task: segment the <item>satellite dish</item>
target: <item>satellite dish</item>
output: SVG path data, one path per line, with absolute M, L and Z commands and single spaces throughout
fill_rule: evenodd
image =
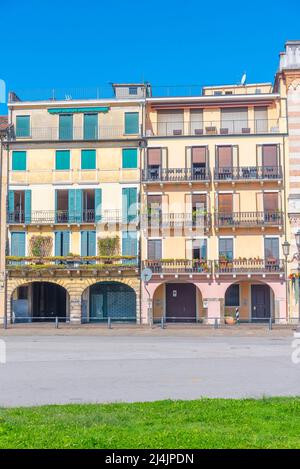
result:
M 152 277 L 152 270 L 148 268 L 144 268 L 146 269 L 143 269 L 141 273 L 141 277 L 142 281 L 144 281 L 146 283 L 150 281 Z
M 240 84 L 243 85 L 245 85 L 247 76 L 246 73 L 244 73 L 241 79 L 241 80 Z

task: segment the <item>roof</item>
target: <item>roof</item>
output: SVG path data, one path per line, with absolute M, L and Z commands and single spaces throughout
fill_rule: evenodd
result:
M 8 127 L 9 126 L 8 121 L 8 116 L 0 116 L 0 131 L 6 130 Z

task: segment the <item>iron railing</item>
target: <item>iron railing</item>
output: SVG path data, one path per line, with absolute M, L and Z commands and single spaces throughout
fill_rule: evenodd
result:
M 55 210 L 57 211 L 49 210 L 36 210 L 29 212 L 25 212 L 22 210 L 17 210 L 12 212 L 8 212 L 7 219 L 9 224 L 38 224 L 71 223 L 95 223 L 97 220 L 96 213 L 94 209 L 85 209 L 81 211 Z
M 14 137 L 18 139 L 44 140 L 47 141 L 59 140 L 63 141 L 84 140 L 105 140 L 113 138 L 127 138 L 133 135 L 135 137 L 140 135 L 140 130 L 135 134 L 126 134 L 123 126 L 100 126 L 87 129 L 83 127 L 75 127 L 68 129 L 59 129 L 59 127 L 32 127 L 27 135 L 21 135 L 16 133 Z
M 154 227 L 158 227 L 163 229 L 172 228 L 172 229 L 185 227 L 188 228 L 202 228 L 207 229 L 211 227 L 211 214 L 199 211 L 198 213 L 169 213 L 165 214 L 155 210 L 143 215 L 142 216 L 143 225 L 149 228 Z
M 82 270 L 86 271 L 91 270 L 102 270 L 117 269 L 119 270 L 131 268 L 138 268 L 139 264 L 137 256 L 117 256 L 113 257 L 101 256 L 62 256 L 40 257 L 20 256 L 22 257 L 10 256 L 6 257 L 7 269 L 10 271 L 25 271 L 41 272 L 47 270 Z
M 172 274 L 183 273 L 206 274 L 210 274 L 212 271 L 212 261 L 205 260 L 171 259 L 169 260 L 163 259 L 159 260 L 149 260 L 143 261 L 143 268 L 150 268 L 154 274 L 159 273 Z
M 283 212 L 279 211 L 270 211 L 258 212 L 219 212 L 215 213 L 215 227 L 250 227 L 273 226 L 283 226 Z
M 274 258 L 260 259 L 244 259 L 222 260 L 214 261 L 214 269 L 215 273 L 224 274 L 228 273 L 229 274 L 240 273 L 238 274 L 247 273 L 284 273 L 284 261 L 275 257 Z
M 199 119 L 199 121 L 186 121 L 180 120 L 173 122 L 151 122 L 151 123 L 146 130 L 146 137 L 157 136 L 181 136 L 186 135 L 190 136 L 217 135 L 238 135 L 261 134 L 276 134 L 280 133 L 280 124 L 279 119 L 231 120 L 223 120 L 203 121 Z
M 174 182 L 197 181 L 203 181 L 203 182 L 211 180 L 211 174 L 209 168 L 163 168 L 158 166 L 158 167 L 149 168 L 142 170 L 142 180 L 149 182 L 157 182 L 155 181 L 164 182 Z
M 214 178 L 216 181 L 237 180 L 275 180 L 282 179 L 282 166 L 265 166 L 261 167 L 255 166 L 244 166 L 242 167 L 220 167 L 214 169 Z

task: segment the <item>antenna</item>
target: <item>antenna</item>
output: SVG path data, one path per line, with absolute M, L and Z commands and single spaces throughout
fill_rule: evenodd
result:
M 246 72 L 244 72 L 244 74 L 242 76 L 241 80 L 240 85 L 244 86 L 246 82 L 246 78 L 247 78 Z

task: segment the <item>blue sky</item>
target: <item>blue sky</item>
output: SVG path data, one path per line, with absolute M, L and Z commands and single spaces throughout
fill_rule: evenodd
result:
M 112 81 L 134 81 L 147 80 L 156 85 L 217 84 L 238 82 L 245 70 L 247 73 L 247 81 L 272 81 L 278 65 L 278 55 L 287 39 L 300 39 L 300 0 L 287 0 L 283 3 L 276 0 L 227 1 L 177 0 L 116 0 L 112 1 L 90 0 L 51 0 L 16 0 L 12 2 L 1 2 L 1 54 L 0 79 L 5 80 L 8 89 L 12 90 L 76 87 L 86 87 L 104 85 Z

